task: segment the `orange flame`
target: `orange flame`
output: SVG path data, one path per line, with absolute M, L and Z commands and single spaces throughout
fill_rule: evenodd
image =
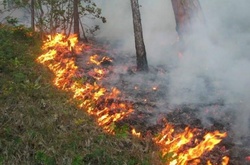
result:
M 105 131 L 112 133 L 114 132 L 112 125 L 112 123 L 121 120 L 128 115 L 133 112 L 132 106 L 129 103 L 115 102 L 115 100 L 119 100 L 120 91 L 115 88 L 108 90 L 101 86 L 96 83 L 92 84 L 89 83 L 81 84 L 74 79 L 82 77 L 76 76 L 79 74 L 78 68 L 75 63 L 74 56 L 75 55 L 71 53 L 73 48 L 79 49 L 76 44 L 78 43 L 76 35 L 70 35 L 68 39 L 62 34 L 58 34 L 54 36 L 48 36 L 48 40 L 44 42 L 42 49 L 48 51 L 37 58 L 38 62 L 46 65 L 55 75 L 55 77 L 53 81 L 54 85 L 63 90 L 73 92 L 73 98 L 80 101 L 79 107 L 85 109 L 88 113 L 97 117 L 97 121 L 99 125 L 103 127 Z M 98 76 L 94 77 L 99 80 L 99 79 L 103 78 L 104 74 L 105 74 L 103 70 L 95 68 L 94 70 Z M 90 61 L 98 65 L 105 60 L 111 60 L 108 58 L 103 58 L 99 62 L 95 54 Z M 103 101 L 103 106 L 97 106 L 96 104 Z M 114 100 L 112 103 L 108 100 Z
M 99 57 L 96 53 L 94 56 L 93 54 L 90 58 L 90 62 L 94 64 L 99 65 L 105 61 L 109 61 L 112 62 L 112 59 L 108 58 L 109 57 L 104 57 L 100 60 L 98 59 Z
M 138 132 L 133 128 L 131 132 L 132 134 L 133 135 L 139 138 L 141 137 L 141 134 L 142 133 Z
M 228 156 L 224 156 L 222 159 L 222 164 L 220 165 L 228 165 L 229 164 L 229 160 L 230 160 Z
M 203 140 L 199 142 L 199 140 L 195 139 L 194 136 L 197 129 L 192 129 L 188 127 L 185 128 L 184 132 L 179 133 L 174 129 L 172 125 L 167 124 L 159 136 L 157 136 L 154 140 L 162 149 L 162 153 L 163 157 L 167 157 L 170 165 L 186 165 L 189 161 L 189 163 L 192 162 L 192 164 L 199 164 L 199 157 L 200 157 L 205 153 L 212 150 L 217 144 L 221 142 L 222 138 L 226 137 L 227 133 L 221 133 L 218 131 L 210 132 L 205 135 L 204 134 Z M 194 143 L 195 146 L 190 148 L 190 143 Z M 225 158 L 223 160 L 224 164 L 228 164 L 228 161 L 224 160 Z M 206 163 L 209 164 L 210 162 Z
M 108 89 L 100 85 L 96 82 L 92 83 L 77 81 L 82 78 L 82 75 L 87 73 L 81 73 L 75 63 L 75 56 L 77 52 L 71 50 L 82 50 L 82 48 L 88 49 L 82 45 L 77 44 L 77 37 L 74 35 L 70 35 L 68 39 L 62 34 L 58 34 L 54 36 L 48 36 L 48 40 L 44 42 L 42 49 L 46 52 L 36 59 L 38 62 L 45 65 L 54 73 L 55 77 L 53 81 L 54 85 L 63 90 L 73 93 L 73 98 L 80 102 L 79 107 L 85 110 L 90 114 L 96 117 L 99 125 L 107 132 L 114 134 L 115 130 L 114 131 L 113 123 L 123 119 L 134 111 L 131 103 L 120 100 L 121 92 L 116 88 Z M 205 134 L 203 141 L 200 141 L 195 138 L 196 129 L 185 128 L 184 132 L 178 132 L 172 126 L 168 124 L 157 137 L 152 140 L 162 148 L 163 156 L 169 157 L 169 165 L 186 165 L 191 162 L 193 164 L 200 164 L 200 158 L 203 153 L 210 151 L 226 136 L 226 133 L 221 133 L 217 131 Z M 89 60 L 93 64 L 97 66 L 106 61 L 113 61 L 107 57 L 100 58 L 98 55 L 92 55 Z M 105 70 L 99 68 L 95 68 L 93 77 L 97 80 L 102 79 L 106 74 Z M 224 156 L 222 160 L 222 165 L 227 165 L 229 161 L 229 157 Z M 141 137 L 141 133 L 136 131 L 134 128 L 131 133 L 135 136 Z M 191 143 L 195 144 L 195 147 L 188 147 Z M 157 87 L 153 87 L 153 90 L 157 90 Z M 212 164 L 209 160 L 206 164 Z M 137 85 L 134 89 L 138 89 Z

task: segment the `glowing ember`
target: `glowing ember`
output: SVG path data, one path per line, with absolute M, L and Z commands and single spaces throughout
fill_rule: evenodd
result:
M 88 63 L 97 66 L 93 70 L 86 72 L 86 73 L 78 68 L 75 63 L 75 57 L 77 52 L 78 52 L 88 48 L 83 45 L 77 44 L 77 37 L 74 35 L 70 35 L 68 39 L 62 34 L 58 34 L 54 36 L 48 36 L 48 40 L 44 42 L 42 49 L 46 52 L 36 59 L 38 62 L 45 65 L 54 73 L 55 77 L 53 81 L 54 85 L 63 90 L 73 93 L 73 98 L 79 102 L 79 107 L 85 110 L 90 114 L 96 117 L 97 122 L 107 132 L 114 134 L 114 123 L 123 119 L 129 115 L 134 111 L 131 103 L 121 100 L 121 92 L 116 88 L 107 89 L 96 82 L 78 81 L 85 79 L 84 75 L 92 76 L 96 81 L 102 79 L 107 75 L 108 71 L 100 67 L 100 65 L 106 62 L 113 62 L 109 57 L 101 57 L 95 54 L 91 56 Z M 182 132 L 174 130 L 174 127 L 168 124 L 157 137 L 152 140 L 162 148 L 163 157 L 168 158 L 168 164 L 173 165 L 177 165 L 197 164 L 201 163 L 200 157 L 205 153 L 211 151 L 217 144 L 221 142 L 222 138 L 226 137 L 226 133 L 221 133 L 217 131 L 207 133 L 203 137 L 203 141 L 196 138 L 197 129 L 192 129 L 188 127 Z M 227 165 L 230 159 L 226 156 L 222 158 L 222 165 Z M 130 131 L 134 136 L 141 137 L 141 133 L 136 131 L 134 128 Z M 158 87 L 152 87 L 153 91 L 158 90 Z M 139 90 L 139 87 L 135 85 L 135 90 Z M 211 164 L 211 162 L 207 160 L 207 164 Z M 147 98 L 143 100 L 147 103 Z
M 250 156 L 247 156 L 245 159 L 248 161 L 250 161 Z
M 156 86 L 154 87 L 152 87 L 153 92 L 154 91 L 158 90 L 158 87 Z

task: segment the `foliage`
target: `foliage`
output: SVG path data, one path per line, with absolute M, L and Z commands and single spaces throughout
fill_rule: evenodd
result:
M 114 130 L 116 134 L 117 137 L 123 138 L 127 138 L 129 131 L 129 126 L 125 124 L 124 125 L 118 126 L 119 125 L 114 125 Z
M 73 0 L 35 0 L 35 14 L 36 12 L 35 20 L 36 28 L 43 33 L 49 33 L 53 34 L 59 31 L 67 33 L 66 32 L 70 33 L 73 20 Z M 91 19 L 98 19 L 105 23 L 107 19 L 101 15 L 101 9 L 97 7 L 95 3 L 90 0 L 80 0 L 79 7 L 79 15 L 82 20 L 86 18 Z M 3 4 L 9 10 L 20 8 L 24 8 L 25 10 L 30 12 L 31 8 L 29 1 L 25 0 L 26 1 L 16 0 L 5 0 Z M 95 31 L 99 30 L 99 25 L 89 25 L 81 23 L 85 28 L 85 32 L 93 34 Z M 17 20 L 9 15 L 7 19 L 8 23 L 17 25 Z
M 19 19 L 9 16 L 8 16 L 5 18 L 8 24 L 13 26 L 17 26 L 18 20 Z
M 26 6 L 28 4 L 28 0 L 3 0 L 3 4 L 1 4 L 5 7 L 4 8 L 9 10 L 22 7 Z

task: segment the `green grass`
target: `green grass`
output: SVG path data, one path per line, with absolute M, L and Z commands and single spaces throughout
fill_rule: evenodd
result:
M 92 117 L 77 108 L 77 106 L 70 102 L 70 94 L 61 91 L 54 87 L 51 82 L 53 77 L 49 70 L 34 61 L 41 53 L 40 47 L 41 43 L 39 37 L 28 29 L 21 26 L 17 27 L 12 27 L 0 25 L 0 164 L 39 164 L 51 165 L 58 164 L 62 165 L 67 164 L 78 165 L 82 164 L 99 165 L 124 165 L 122 164 L 132 165 L 143 164 L 141 165 L 159 164 L 157 153 L 154 153 L 152 148 L 146 151 L 143 151 L 147 145 L 145 141 L 128 136 L 114 136 L 106 134 L 97 125 Z

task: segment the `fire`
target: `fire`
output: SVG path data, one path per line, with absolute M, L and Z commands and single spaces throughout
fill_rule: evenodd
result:
M 167 124 L 165 128 L 162 131 L 160 135 L 153 139 L 162 149 L 162 156 L 167 158 L 170 163 L 168 164 L 173 165 L 185 165 L 189 163 L 195 164 L 199 164 L 200 160 L 199 158 L 205 153 L 211 151 L 217 144 L 221 142 L 222 138 L 226 137 L 227 133 L 221 133 L 218 131 L 210 132 L 205 134 L 202 141 L 199 141 L 195 136 L 195 134 L 199 133 L 197 131 L 199 130 L 188 128 L 187 126 L 183 132 L 178 132 L 174 129 L 172 125 Z M 224 157 L 222 161 L 224 165 L 228 164 L 229 159 L 228 157 Z M 209 160 L 206 164 L 211 164 Z
M 101 59 L 99 59 L 99 57 L 96 53 L 94 56 L 93 54 L 90 58 L 90 62 L 94 64 L 99 65 L 106 61 L 108 61 L 112 62 L 112 59 L 108 58 L 109 57 L 104 57 Z
M 62 34 L 58 34 L 54 36 L 48 36 L 48 40 L 45 41 L 42 48 L 46 52 L 37 58 L 37 62 L 38 62 L 46 66 L 54 73 L 55 77 L 53 81 L 54 85 L 63 90 L 73 94 L 73 98 L 79 103 L 79 107 L 91 115 L 95 116 L 98 124 L 100 126 L 107 132 L 113 134 L 115 133 L 114 124 L 119 121 L 130 115 L 134 110 L 132 105 L 129 101 L 125 101 L 121 99 L 122 94 L 120 90 L 114 87 L 110 89 L 98 84 L 98 80 L 103 79 L 109 72 L 100 66 L 113 60 L 107 57 L 101 57 L 96 54 L 89 57 L 89 61 L 86 65 L 90 64 L 96 67 L 90 71 L 84 71 L 78 68 L 78 67 L 75 63 L 75 58 L 78 52 L 90 48 L 82 44 L 83 45 L 77 44 L 77 38 L 75 35 L 71 35 L 67 38 Z M 203 140 L 199 140 L 196 136 L 198 130 L 187 127 L 182 132 L 175 130 L 173 126 L 168 124 L 156 138 L 153 138 L 153 141 L 160 146 L 164 157 L 167 157 L 169 165 L 186 165 L 190 163 L 194 164 L 198 164 L 201 162 L 200 158 L 203 154 L 212 150 L 217 144 L 221 142 L 222 138 L 226 137 L 226 133 L 220 133 L 219 131 L 209 132 L 203 136 Z M 142 137 L 141 133 L 132 128 L 130 133 L 137 137 Z M 222 165 L 227 165 L 229 161 L 229 157 L 222 157 Z M 86 79 L 85 75 L 93 77 L 95 82 L 82 81 Z M 151 88 L 154 90 L 158 90 L 158 86 Z M 139 86 L 135 86 L 135 90 L 138 90 Z M 209 160 L 206 164 L 212 164 Z M 143 100 L 147 103 L 147 98 Z
M 72 51 L 73 49 L 82 50 L 77 45 L 77 37 L 74 35 L 70 35 L 68 39 L 62 34 L 58 34 L 54 36 L 48 36 L 48 40 L 44 42 L 42 49 L 47 51 L 39 57 L 37 59 L 38 62 L 44 64 L 56 75 L 53 81 L 54 85 L 63 90 L 68 91 L 73 93 L 73 98 L 80 102 L 79 107 L 86 110 L 90 114 L 96 116 L 98 124 L 104 128 L 104 130 L 110 133 L 114 133 L 112 124 L 122 119 L 132 113 L 133 109 L 130 103 L 124 103 L 119 99 L 120 91 L 115 88 L 111 89 L 107 89 L 99 85 L 95 81 L 93 84 L 87 83 L 80 83 L 76 80 L 82 78 L 78 68 L 75 63 L 75 55 Z M 93 55 L 90 59 L 91 62 L 98 65 L 105 61 L 112 61 L 107 57 L 103 58 L 99 60 L 97 55 Z M 103 78 L 106 72 L 103 70 L 95 67 L 94 71 L 96 74 L 95 78 L 99 80 Z
M 133 128 L 131 132 L 132 134 L 133 135 L 140 138 L 141 137 L 141 133 L 136 131 L 134 128 Z
M 228 165 L 229 161 L 229 157 L 225 156 L 222 158 L 222 164 L 220 165 Z

